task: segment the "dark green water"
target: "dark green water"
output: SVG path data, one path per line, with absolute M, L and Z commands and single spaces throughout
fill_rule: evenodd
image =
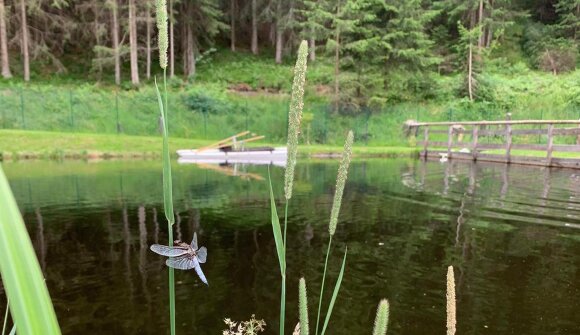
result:
M 428 162 L 402 159 L 355 161 L 351 168 L 330 263 L 331 287 L 337 275 L 344 247 L 348 245 L 347 268 L 328 334 L 371 334 L 375 310 L 380 298 L 388 298 L 391 304 L 390 334 L 445 334 L 445 279 L 447 265 L 455 266 L 458 304 L 458 334 L 580 334 L 580 171 L 539 169 L 514 166 Z M 163 258 L 148 250 L 150 243 L 167 243 L 167 228 L 163 217 L 160 163 L 159 162 L 31 162 L 3 164 L 34 243 L 64 334 L 168 334 L 167 273 Z M 211 286 L 203 286 L 193 271 L 176 271 L 177 320 L 178 334 L 222 334 L 224 317 L 245 321 L 253 314 L 267 322 L 269 335 L 278 331 L 279 271 L 269 219 L 269 200 L 265 181 L 228 176 L 212 170 L 174 164 L 174 180 L 177 223 L 174 229 L 176 237 L 188 241 L 197 230 L 199 242 L 209 249 L 208 262 L 202 266 Z M 327 239 L 327 226 L 333 196 L 337 161 L 308 162 L 298 165 L 295 196 L 291 201 L 288 234 L 288 329 L 297 321 L 297 282 L 301 275 L 308 281 L 312 325 Z M 282 198 L 283 169 L 272 167 L 277 195 Z M 266 167 L 239 167 L 238 172 L 254 173 L 253 177 L 267 177 Z M 5 294 L 0 290 L 0 311 L 4 312 Z

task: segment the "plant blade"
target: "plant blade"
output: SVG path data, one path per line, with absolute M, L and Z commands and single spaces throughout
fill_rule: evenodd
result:
M 174 220 L 172 188 L 172 184 L 171 165 L 168 141 L 168 135 L 167 114 L 164 108 L 163 101 L 159 88 L 155 79 L 155 85 L 161 117 L 163 132 L 163 148 L 162 150 L 163 178 L 164 212 L 167 219 L 173 226 Z
M 286 274 L 285 273 L 285 253 L 281 228 L 275 202 L 274 197 L 271 180 L 270 170 L 268 169 L 269 188 L 270 192 L 271 212 L 271 220 L 276 246 L 277 253 L 279 261 L 280 269 L 282 275 Z
M 16 202 L 10 189 L 9 184 L 0 165 L 0 219 L 0 272 L 2 276 L 2 281 L 10 301 L 10 308 L 14 323 L 22 334 L 61 334 L 60 330 L 44 278 L 33 248 L 32 243 L 28 234 Z
M 323 328 L 321 334 L 322 335 L 324 334 L 326 330 L 332 313 L 333 307 L 334 305 L 339 292 L 344 273 L 346 261 L 347 253 L 347 248 L 345 248 L 345 252 L 340 272 L 333 293 L 329 306 Z

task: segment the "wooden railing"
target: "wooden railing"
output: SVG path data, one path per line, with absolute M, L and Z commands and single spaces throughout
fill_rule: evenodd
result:
M 509 163 L 563 167 L 580 168 L 580 120 L 509 120 L 509 113 L 507 121 L 433 122 L 418 122 L 408 121 L 405 125 L 414 131 L 416 135 L 420 134 L 420 128 L 422 128 L 423 139 L 422 144 L 423 149 L 421 153 L 422 157 L 434 157 L 442 159 L 465 159 Z M 535 135 L 546 138 L 546 144 L 514 143 L 514 136 Z M 512 150 L 545 151 L 543 157 L 520 155 L 513 155 Z M 554 144 L 555 136 L 574 136 L 573 144 Z M 578 156 L 573 155 L 569 158 L 555 158 L 553 154 L 559 152 L 576 152 Z M 446 141 L 429 141 L 434 134 L 447 134 Z M 495 142 L 499 139 L 502 143 L 484 143 L 481 138 L 492 137 Z M 505 150 L 505 154 L 486 153 L 486 150 L 496 150 Z M 465 135 L 470 136 L 472 140 L 467 142 L 463 141 Z M 460 151 L 452 150 L 461 147 Z

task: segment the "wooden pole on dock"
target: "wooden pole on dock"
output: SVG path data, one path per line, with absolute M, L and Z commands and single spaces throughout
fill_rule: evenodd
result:
M 505 127 L 506 133 L 506 163 L 510 164 L 511 158 L 512 138 L 512 129 L 510 124 L 506 124 L 506 129 Z M 511 113 L 507 113 L 506 117 L 506 121 L 511 121 Z
M 549 124 L 548 129 L 548 136 L 547 153 L 546 164 L 547 166 L 551 166 L 552 164 L 553 144 L 553 132 L 554 126 L 553 124 Z

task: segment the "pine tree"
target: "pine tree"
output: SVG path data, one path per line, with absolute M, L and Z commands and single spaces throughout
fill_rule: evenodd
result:
M 558 29 L 561 35 L 564 37 L 572 39 L 576 45 L 579 41 L 580 37 L 580 0 L 559 0 L 555 5 L 556 12 L 559 16 Z
M 426 29 L 438 13 L 438 11 L 422 8 L 420 0 L 397 0 L 395 4 L 388 9 L 393 11 L 393 16 L 388 22 L 386 28 L 386 33 L 383 38 L 386 48 L 386 64 L 387 68 L 395 68 L 413 71 L 425 70 L 440 62 L 439 57 L 434 56 L 432 52 L 433 42 L 427 34 Z
M 309 46 L 310 60 L 314 61 L 316 57 L 316 41 L 321 40 L 325 40 L 333 35 L 333 31 L 330 27 L 335 13 L 332 12 L 332 5 L 331 1 L 325 0 L 303 0 L 301 4 L 302 9 L 298 10 L 302 21 L 300 25 L 303 38 L 309 41 Z

